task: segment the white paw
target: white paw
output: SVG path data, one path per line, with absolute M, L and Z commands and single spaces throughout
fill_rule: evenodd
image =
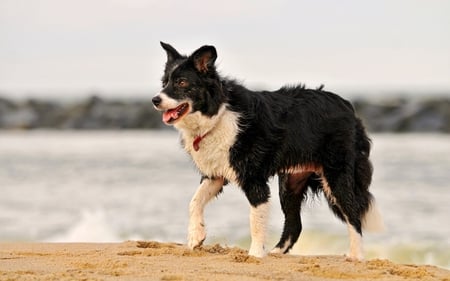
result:
M 351 261 L 363 261 L 364 259 L 364 255 L 362 253 L 358 252 L 359 253 L 349 253 L 345 255 L 346 259 L 346 260 Z
M 270 253 L 275 254 L 283 254 L 283 252 L 281 248 L 276 247 L 270 251 Z
M 191 249 L 201 246 L 206 237 L 206 232 L 204 226 L 200 224 L 195 225 L 197 226 L 189 227 L 188 236 L 188 247 Z
M 266 253 L 263 246 L 251 246 L 251 247 L 248 254 L 255 257 L 260 258 L 264 257 L 266 254 Z

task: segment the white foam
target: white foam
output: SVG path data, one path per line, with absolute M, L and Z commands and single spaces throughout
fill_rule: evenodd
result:
M 99 210 L 84 210 L 81 212 L 81 216 L 80 220 L 66 231 L 53 237 L 49 238 L 46 242 L 118 242 L 122 240 L 115 232 L 111 226 L 109 225 L 105 214 L 103 210 L 97 209 Z

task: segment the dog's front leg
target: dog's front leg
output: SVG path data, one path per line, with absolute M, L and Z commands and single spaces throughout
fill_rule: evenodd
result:
M 205 205 L 215 196 L 220 192 L 223 186 L 224 182 L 223 178 L 211 178 L 203 177 L 201 183 L 191 201 L 189 211 L 190 211 L 190 215 L 188 233 L 188 247 L 192 249 L 201 245 L 206 238 L 206 234 L 203 214 Z

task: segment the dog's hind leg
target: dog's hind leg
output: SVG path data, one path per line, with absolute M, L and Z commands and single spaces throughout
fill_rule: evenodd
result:
M 214 178 L 202 177 L 201 183 L 192 199 L 190 203 L 189 210 L 190 217 L 189 221 L 188 236 L 188 247 L 192 249 L 201 245 L 205 239 L 206 235 L 204 219 L 204 208 L 207 203 L 221 191 L 224 184 L 224 178 Z
M 344 169 L 337 171 L 333 169 L 324 169 L 324 173 L 322 176 L 322 184 L 325 195 L 332 210 L 337 216 L 347 224 L 349 233 L 350 243 L 349 258 L 353 260 L 363 260 L 362 241 L 362 219 L 368 208 L 369 201 L 362 197 L 361 194 L 355 193 L 354 184 L 353 173 L 346 173 Z
M 300 213 L 301 205 L 305 197 L 307 189 L 308 178 L 311 173 L 302 174 L 279 174 L 279 194 L 281 206 L 285 217 L 284 228 L 281 237 L 279 241 L 271 253 L 288 253 L 289 251 L 296 242 L 302 230 L 302 225 Z

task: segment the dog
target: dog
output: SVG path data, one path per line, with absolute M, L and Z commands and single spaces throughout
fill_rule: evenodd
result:
M 205 205 L 222 191 L 223 186 L 231 182 L 239 186 L 245 194 L 251 206 L 250 213 L 251 244 L 248 254 L 260 258 L 267 254 L 264 246 L 269 208 L 270 191 L 267 180 L 278 174 L 280 201 L 284 217 L 284 228 L 280 239 L 271 253 L 288 253 L 298 239 L 302 229 L 300 210 L 309 189 L 315 193 L 323 192 L 333 213 L 348 226 L 350 242 L 349 258 L 353 260 L 363 260 L 362 243 L 362 229 L 380 224 L 380 218 L 372 195 L 369 191 L 373 170 L 369 157 L 371 144 L 361 121 L 356 115 L 350 102 L 333 93 L 323 90 L 323 86 L 313 90 L 301 85 L 283 87 L 275 91 L 252 91 L 233 79 L 222 77 L 217 71 L 215 64 L 217 52 L 214 46 L 204 45 L 188 56 L 182 55 L 171 45 L 160 42 L 167 55 L 167 60 L 162 80 L 162 90 L 151 99 L 156 110 L 162 111 L 162 119 L 165 124 L 172 125 L 180 132 L 182 145 L 191 157 L 201 174 L 200 184 L 189 205 L 188 246 L 192 249 L 201 246 L 206 237 L 203 213 Z

